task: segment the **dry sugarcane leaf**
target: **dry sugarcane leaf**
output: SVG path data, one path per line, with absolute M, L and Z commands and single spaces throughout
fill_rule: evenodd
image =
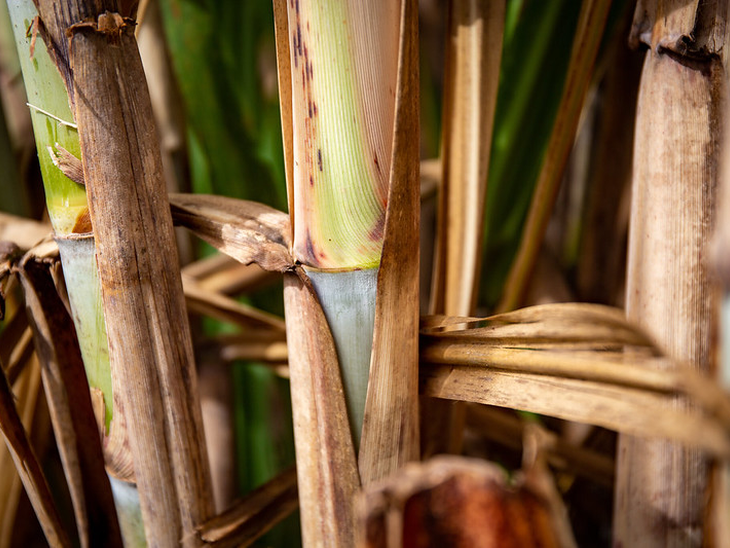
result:
M 18 505 L 23 485 L 14 464 L 11 453 L 6 445 L 2 444 L 0 451 L 0 485 L 4 485 L 4 496 L 0 498 L 0 548 L 12 548 L 12 539 L 15 528 Z M 31 436 L 34 434 L 30 431 L 37 413 L 39 398 L 41 391 L 40 367 L 36 357 L 33 353 L 33 358 L 13 385 L 13 392 L 16 398 L 17 409 L 22 423 Z
M 295 510 L 298 505 L 297 482 L 296 470 L 292 467 L 253 491 L 226 511 L 208 521 L 199 528 L 199 534 L 202 540 L 213 548 L 241 547 L 248 546 Z
M 296 454 L 303 541 L 305 546 L 352 546 L 354 542 L 353 498 L 360 485 L 352 436 L 350 431 L 340 373 L 333 339 L 319 302 L 303 271 L 299 275 L 285 274 L 284 283 L 285 308 L 292 321 L 287 321 L 287 339 L 291 350 L 289 360 Z
M 188 308 L 194 312 L 207 315 L 218 320 L 229 322 L 248 328 L 271 329 L 281 332 L 285 332 L 285 324 L 284 320 L 274 315 L 246 305 L 219 293 L 201 288 L 198 283 L 183 275 L 183 287 Z
M 123 546 L 110 485 L 105 470 L 98 429 L 92 408 L 87 379 L 73 323 L 57 292 L 47 264 L 35 261 L 31 256 L 21 262 L 19 272 L 23 286 L 30 323 L 33 330 L 36 350 L 42 365 L 42 375 L 55 435 L 68 484 L 82 546 Z
M 49 146 L 49 155 L 50 153 L 54 165 L 67 177 L 78 184 L 84 185 L 84 183 L 82 163 L 80 159 L 76 157 L 67 150 L 58 144 L 56 144 L 54 152 Z
M 19 307 L 10 319 L 5 321 L 2 331 L 0 331 L 0 361 L 5 365 L 8 382 L 13 385 L 23 366 L 28 363 L 30 355 L 33 351 L 32 346 L 32 335 L 28 323 L 27 314 L 24 307 Z
M 71 0 L 60 11 L 52 0 L 38 0 L 39 14 L 48 27 L 54 43 L 72 44 L 56 58 L 62 70 L 67 61 L 73 70 L 71 101 L 79 131 L 84 175 L 97 248 L 97 258 L 113 374 L 119 376 L 139 491 L 148 542 L 153 545 L 195 545 L 195 527 L 213 513 L 209 469 L 205 450 L 189 326 L 178 272 L 174 233 L 164 183 L 159 145 L 145 79 L 133 33 L 133 23 L 99 2 Z
M 220 196 L 189 194 L 171 194 L 170 199 L 173 217 L 176 223 L 189 229 L 202 239 L 220 251 L 245 264 L 256 263 L 267 271 L 281 272 L 291 270 L 293 263 L 290 253 L 289 219 L 286 214 L 262 204 Z
M 625 319 L 619 310 L 597 305 L 570 303 L 531 307 L 485 319 L 486 327 L 455 327 L 451 318 L 428 322 L 429 327 L 423 330 L 421 358 L 422 363 L 485 366 L 492 368 L 529 373 L 542 374 L 636 387 L 653 391 L 682 392 L 690 388 L 684 377 L 635 365 L 664 362 L 648 337 Z M 629 357 L 623 352 L 627 344 L 636 348 Z M 468 324 L 474 324 L 476 320 L 470 318 Z
M 453 315 L 471 314 L 475 304 L 476 288 L 480 268 L 479 260 L 493 121 L 497 95 L 497 87 L 502 48 L 505 0 L 472 2 L 460 1 L 450 2 L 444 98 L 442 167 L 443 171 L 438 233 L 435 291 L 432 301 L 433 311 Z
M 476 301 L 479 276 L 484 214 L 493 122 L 497 96 L 504 26 L 505 0 L 475 2 L 458 0 L 449 4 L 443 124 L 442 180 L 439 207 L 434 275 L 430 311 L 454 316 L 472 314 Z M 434 400 L 423 400 L 421 428 L 422 448 L 427 453 L 460 452 L 465 416 L 465 407 Z
M 532 346 L 542 343 L 567 347 L 571 344 L 583 344 L 587 346 L 602 347 L 609 344 L 648 347 L 655 346 L 650 337 L 634 324 L 626 320 L 625 313 L 621 310 L 604 306 L 584 303 L 557 303 L 523 308 L 515 311 L 486 318 L 456 318 L 440 316 L 421 318 L 422 333 L 427 335 L 436 334 L 441 338 L 489 341 L 495 344 L 528 345 Z
M 14 243 L 19 248 L 25 252 L 37 244 L 42 240 L 50 236 L 52 230 L 50 225 L 0 212 L 0 241 L 8 241 Z
M 280 278 L 274 273 L 266 271 L 255 264 L 245 265 L 225 254 L 217 253 L 190 263 L 181 269 L 182 274 L 196 280 L 202 288 L 227 295 L 231 295 L 254 291 Z
M 557 436 L 553 436 L 549 444 L 545 444 L 546 457 L 552 468 L 585 477 L 599 484 L 609 488 L 613 487 L 615 462 L 611 457 L 584 447 L 574 445 Z M 512 411 L 478 404 L 467 404 L 467 426 L 475 430 L 480 435 L 512 449 L 519 450 L 523 448 L 523 441 L 528 424 Z
M 378 277 L 374 335 L 359 464 L 363 484 L 388 475 L 409 461 L 417 460 L 419 455 L 418 402 L 419 242 L 419 217 L 420 205 L 418 140 L 412 137 L 419 133 L 418 108 L 419 100 L 418 77 L 417 1 L 402 0 L 395 124 L 388 205 L 386 214 L 384 244 Z
M 289 241 L 293 241 L 294 213 L 294 181 L 293 118 L 293 102 L 290 49 L 289 40 L 288 17 L 286 0 L 273 0 L 275 27 L 276 52 L 279 96 L 282 130 L 282 136 L 286 176 L 288 208 L 290 215 L 290 222 L 288 236 Z
M 551 522 L 550 509 L 542 498 L 525 485 L 509 487 L 504 472 L 494 464 L 460 457 L 440 456 L 421 464 L 411 463 L 396 474 L 367 488 L 358 503 L 359 517 L 358 544 L 359 548 L 380 548 L 444 546 L 488 548 L 506 546 L 532 546 L 559 547 L 559 542 Z
M 40 465 L 33 451 L 15 405 L 13 394 L 4 373 L 4 368 L 0 365 L 0 427 L 20 477 L 49 544 L 55 547 L 71 547 L 69 538 L 61 523 L 58 511 Z
M 667 438 L 705 450 L 711 454 L 725 458 L 730 455 L 730 441 L 727 424 L 701 414 L 671 407 L 677 396 L 656 394 L 631 387 L 609 385 L 597 382 L 469 366 L 432 365 L 423 367 L 421 373 L 421 393 L 430 396 L 512 408 L 600 426 L 623 433 L 650 438 Z
M 666 359 L 646 335 L 614 309 L 597 305 L 570 303 L 532 307 L 484 319 L 492 326 L 453 329 L 454 321 L 449 318 L 435 318 L 425 325 L 444 326 L 451 330 L 439 331 L 438 326 L 423 329 L 421 363 L 485 366 L 505 370 L 558 376 L 638 388 L 653 392 L 681 394 L 687 396 L 708 414 L 730 424 L 730 401 L 726 393 L 713 382 L 688 366 Z M 591 332 L 596 332 L 597 340 L 591 340 Z
M 555 123 L 540 170 L 517 255 L 511 267 L 502 299 L 497 309 L 502 312 L 517 309 L 524 295 L 537 258 L 567 160 L 573 144 L 585 96 L 590 83 L 594 64 L 611 4 L 611 0 L 588 0 L 583 3 L 574 40 L 564 89 Z
M 571 378 L 640 388 L 652 391 L 668 392 L 681 390 L 681 377 L 662 371 L 636 366 L 640 359 L 642 366 L 654 363 L 665 363 L 669 360 L 647 356 L 635 355 L 633 360 L 621 354 L 597 351 L 581 353 L 539 349 L 529 349 L 474 343 L 464 344 L 427 341 L 422 350 L 421 357 L 422 363 L 432 364 L 481 366 L 508 371 L 550 375 L 567 379 Z

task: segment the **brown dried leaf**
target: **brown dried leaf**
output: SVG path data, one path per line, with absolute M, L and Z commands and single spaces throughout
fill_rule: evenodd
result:
M 442 168 L 443 172 L 440 197 L 435 292 L 432 299 L 432 310 L 452 315 L 473 314 L 480 268 L 480 251 L 485 199 L 494 113 L 496 104 L 504 25 L 505 1 L 483 1 L 477 2 L 456 1 L 450 3 L 444 99 Z
M 15 406 L 14 397 L 4 372 L 4 369 L 0 363 L 0 427 L 20 477 L 46 537 L 51 546 L 67 547 L 71 546 L 69 538 L 61 523 L 60 517 L 40 464 L 37 460 Z
M 257 309 L 239 302 L 222 294 L 202 288 L 199 284 L 186 276 L 183 276 L 183 289 L 189 310 L 200 314 L 204 314 L 219 320 L 229 322 L 248 328 L 267 328 L 281 332 L 285 332 L 285 324 L 284 320 L 272 314 Z
M 262 204 L 220 196 L 189 194 L 170 194 L 170 201 L 174 222 L 191 230 L 199 237 L 220 251 L 245 264 L 256 263 L 267 271 L 284 272 L 291 270 L 294 262 L 290 254 L 290 229 L 288 216 L 284 213 Z
M 627 345 L 651 348 L 654 344 L 649 336 L 635 324 L 626 320 L 624 311 L 615 308 L 585 303 L 560 303 L 529 307 L 485 318 L 457 318 L 445 316 L 426 317 L 422 319 L 422 333 L 443 339 L 476 340 L 508 345 L 533 346 L 543 343 L 553 346 L 569 347 L 580 343 L 583 347 L 604 348 L 608 345 Z
M 288 236 L 289 241 L 293 241 L 294 211 L 294 192 L 293 187 L 294 183 L 293 168 L 294 164 L 293 137 L 293 101 L 290 48 L 289 41 L 288 18 L 286 0 L 273 0 L 275 27 L 276 51 L 279 97 L 282 128 L 282 136 L 287 189 L 288 209 L 290 216 L 290 222 Z
M 208 521 L 199 528 L 199 533 L 202 540 L 213 548 L 242 547 L 248 546 L 295 510 L 298 506 L 296 470 L 292 467 L 250 493 L 224 512 Z
M 10 450 L 3 442 L 0 446 L 0 485 L 4 485 L 4 496 L 0 498 L 0 548 L 12 548 L 12 539 L 17 528 L 15 527 L 18 514 L 20 496 L 23 489 L 23 485 L 17 471 Z M 40 366 L 36 357 L 32 354 L 32 359 L 12 387 L 19 416 L 32 441 L 37 432 L 31 430 L 38 419 L 39 399 L 41 392 Z
M 319 302 L 303 271 L 298 269 L 300 275 L 286 274 L 284 280 L 284 294 L 287 317 L 287 339 L 291 350 L 289 360 L 296 454 L 303 541 L 306 546 L 352 546 L 354 542 L 353 504 L 354 496 L 360 485 L 354 448 L 348 421 L 343 388 L 333 339 Z
M 72 320 L 57 292 L 47 264 L 36 262 L 31 255 L 21 262 L 19 273 L 23 286 L 30 323 L 33 330 L 36 350 L 41 361 L 43 380 L 55 435 L 68 484 L 82 546 L 121 546 L 122 543 L 110 486 L 105 470 L 98 429 L 93 412 L 86 375 Z
M 48 150 L 54 165 L 67 177 L 78 184 L 83 185 L 85 184 L 84 179 L 82 163 L 80 159 L 58 144 L 55 145 L 56 150 L 55 151 L 49 147 Z
M 418 140 L 412 137 L 419 134 L 418 106 L 419 102 L 418 76 L 417 1 L 403 0 L 401 6 L 401 25 L 395 124 L 388 205 L 386 214 L 384 244 L 378 278 L 373 346 L 359 460 L 361 479 L 365 483 L 387 476 L 406 463 L 419 458 L 418 401 L 419 240 L 420 191 Z
M 359 519 L 358 544 L 359 548 L 394 548 L 404 546 L 419 548 L 438 546 L 488 548 L 506 546 L 543 546 L 556 548 L 560 545 L 551 520 L 550 509 L 544 500 L 525 484 L 509 488 L 504 472 L 491 463 L 458 457 L 440 456 L 421 464 L 411 463 L 394 475 L 381 482 L 368 487 L 358 501 Z
M 421 393 L 428 396 L 507 407 L 600 426 L 623 433 L 650 438 L 668 438 L 703 449 L 711 454 L 725 458 L 730 457 L 730 424 L 699 413 L 677 408 L 675 393 L 659 394 L 632 387 L 611 385 L 593 381 L 563 378 L 555 376 L 470 366 L 432 365 L 421 369 Z

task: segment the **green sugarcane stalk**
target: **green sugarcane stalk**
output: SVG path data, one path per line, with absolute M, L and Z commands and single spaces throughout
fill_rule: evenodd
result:
M 100 394 L 103 401 L 103 412 L 97 419 L 105 437 L 111 435 L 114 406 L 110 363 L 106 329 L 103 313 L 93 237 L 89 220 L 87 199 L 84 186 L 70 178 L 62 168 L 63 160 L 80 156 L 79 138 L 68 101 L 68 95 L 62 79 L 48 52 L 45 44 L 38 34 L 37 10 L 31 0 L 8 0 L 7 2 L 27 95 L 46 198 L 46 203 L 61 257 L 70 304 L 88 381 L 93 395 Z M 125 546 L 144 546 L 144 532 L 138 498 L 135 504 L 124 497 L 125 503 L 119 505 L 118 493 L 137 489 L 131 483 L 124 490 L 118 486 L 113 491 Z M 126 477 L 132 473 L 128 455 L 112 454 L 110 463 L 107 453 L 107 469 Z M 120 484 L 124 482 L 109 475 L 113 483 Z M 125 436 L 121 423 L 117 435 Z
M 31 0 L 7 0 L 20 61 L 31 115 L 48 210 L 56 238 L 60 241 L 68 239 L 70 235 L 89 232 L 87 200 L 84 186 L 73 181 L 57 167 L 59 150 L 64 150 L 77 158 L 80 154 L 78 135 L 69 106 L 67 93 L 62 80 L 41 39 L 37 34 L 37 12 Z M 105 405 L 105 425 L 108 430 L 113 412 L 113 403 L 111 389 L 111 375 L 107 359 L 104 364 L 103 356 L 108 353 L 100 308 L 94 310 L 85 303 L 88 297 L 82 294 L 87 290 L 98 293 L 99 288 L 95 270 L 79 264 L 79 271 L 69 263 L 76 263 L 67 259 L 63 267 L 67 277 L 75 282 L 68 284 L 69 296 L 90 385 L 102 391 Z M 78 245 L 74 243 L 61 243 L 62 261 L 68 250 Z
M 294 174 L 293 197 L 294 257 L 304 265 L 318 295 L 334 337 L 342 376 L 350 423 L 355 444 L 359 445 L 367 390 L 375 305 L 375 283 L 382 247 L 391 158 L 398 48 L 399 16 L 397 2 L 342 2 L 331 0 L 323 2 L 288 2 L 293 99 Z

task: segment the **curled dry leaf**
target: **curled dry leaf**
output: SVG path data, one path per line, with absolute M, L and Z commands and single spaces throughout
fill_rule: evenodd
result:
M 70 493 L 82 546 L 122 546 L 111 490 L 105 472 L 101 446 L 80 349 L 71 317 L 58 294 L 50 272 L 49 264 L 37 260 L 29 253 L 19 265 L 19 274 L 22 282 L 37 354 L 41 362 L 43 381 L 54 431 Z
M 194 312 L 207 315 L 218 320 L 230 322 L 248 328 L 260 328 L 273 330 L 282 333 L 286 330 L 284 320 L 274 315 L 244 304 L 217 292 L 204 289 L 196 282 L 187 276 L 183 275 L 183 289 L 188 309 Z
M 421 392 L 426 395 L 515 408 L 597 425 L 635 435 L 671 438 L 687 444 L 695 444 L 714 454 L 725 454 L 729 447 L 730 403 L 726 394 L 711 381 L 690 368 L 666 358 L 646 334 L 625 319 L 621 311 L 598 305 L 580 304 L 555 304 L 532 307 L 483 319 L 443 317 L 430 317 L 422 321 L 421 356 Z M 672 403 L 679 397 L 692 402 L 696 410 L 683 410 Z
M 62 547 L 72 546 L 64 528 L 41 466 L 33 450 L 16 408 L 13 394 L 4 372 L 0 363 L 0 429 L 10 452 L 20 477 L 45 535 L 50 545 Z
M 9 241 L 22 250 L 27 251 L 51 234 L 51 225 L 0 212 L 0 241 Z M 10 251 L 9 246 L 5 251 Z
M 259 203 L 212 195 L 170 194 L 170 201 L 174 223 L 189 229 L 202 239 L 220 251 L 245 264 L 256 263 L 266 270 L 278 272 L 291 271 L 294 263 L 290 253 L 290 238 L 289 217 L 284 213 Z
M 642 437 L 667 438 L 701 448 L 711 454 L 725 458 L 730 456 L 730 437 L 727 423 L 716 418 L 697 412 L 684 411 L 672 406 L 676 399 L 675 393 L 656 394 L 644 389 L 593 381 L 565 378 L 555 375 L 529 373 L 486 367 L 443 365 L 429 365 L 422 368 L 420 378 L 422 395 L 513 408 L 579 422 L 598 425 L 616 431 Z
M 296 473 L 296 469 L 292 468 L 285 471 L 252 492 L 221 514 L 204 523 L 199 529 L 200 538 L 208 545 L 218 548 L 233 546 L 248 546 L 296 509 L 298 505 Z
M 417 547 L 435 546 L 472 547 L 487 548 L 501 546 L 535 546 L 556 547 L 560 546 L 551 518 L 549 505 L 534 490 L 524 485 L 508 486 L 504 472 L 493 464 L 459 457 L 441 456 L 422 464 L 411 463 L 392 476 L 367 488 L 358 501 L 358 547 L 363 548 L 412 546 Z

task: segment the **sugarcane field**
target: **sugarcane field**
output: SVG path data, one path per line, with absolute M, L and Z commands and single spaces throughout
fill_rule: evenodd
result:
M 730 40 L 729 0 L 0 0 L 0 548 L 221 548 L 247 546 L 262 548 L 730 548 L 730 86 L 726 42 Z

